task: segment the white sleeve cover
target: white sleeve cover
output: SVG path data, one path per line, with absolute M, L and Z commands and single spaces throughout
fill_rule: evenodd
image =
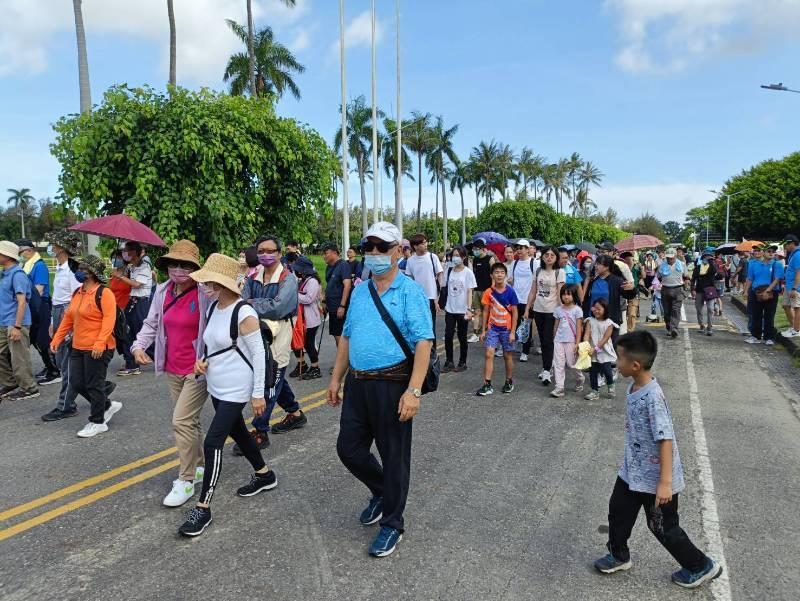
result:
M 252 398 L 264 398 L 265 373 L 266 365 L 266 355 L 260 331 L 256 331 L 239 338 L 245 343 L 253 368 L 253 375 L 254 379 L 253 384 Z

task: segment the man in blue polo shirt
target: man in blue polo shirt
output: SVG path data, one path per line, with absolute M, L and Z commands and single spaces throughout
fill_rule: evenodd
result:
M 778 302 L 778 296 L 781 290 L 780 283 L 784 276 L 784 270 L 783 265 L 775 260 L 774 255 L 777 247 L 765 245 L 759 249 L 761 251 L 760 260 L 751 260 L 748 267 L 748 276 L 745 286 L 745 296 L 747 300 L 747 308 L 751 315 L 749 326 L 751 336 L 744 341 L 750 344 L 759 344 L 763 340 L 766 345 L 773 345 L 776 333 L 774 324 L 774 320 Z
M 11 241 L 0 241 L 0 265 L 3 269 L 0 279 L 0 400 L 21 400 L 40 396 L 32 372 L 29 348 L 30 342 L 29 334 L 31 323 L 31 316 L 28 304 L 31 293 L 31 282 L 18 264 L 19 247 Z
M 342 402 L 339 395 L 341 381 L 347 371 L 337 447 L 338 457 L 351 473 L 369 488 L 372 498 L 360 517 L 360 522 L 366 526 L 380 522 L 381 530 L 369 548 L 369 554 L 379 558 L 391 554 L 402 537 L 404 526 L 403 514 L 409 489 L 412 430 L 412 420 L 419 408 L 422 386 L 428 367 L 433 338 L 432 316 L 427 296 L 419 284 L 401 274 L 398 265 L 402 255 L 400 231 L 392 224 L 379 221 L 367 231 L 363 245 L 366 266 L 372 274 L 371 281 L 354 288 L 327 395 L 328 404 L 335 407 Z M 414 351 L 413 365 L 409 364 L 399 343 L 382 319 L 371 292 L 373 287 L 410 349 Z M 369 451 L 374 440 L 383 465 Z
M 783 303 L 789 323 L 789 328 L 781 333 L 785 338 L 800 337 L 800 240 L 795 234 L 787 234 L 784 243 L 784 251 L 786 255 L 786 265 L 784 277 L 785 281 Z

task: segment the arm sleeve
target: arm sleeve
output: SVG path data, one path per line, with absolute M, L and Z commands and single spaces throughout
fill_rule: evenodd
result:
M 434 340 L 433 327 L 429 301 L 421 287 L 416 285 L 410 285 L 405 300 L 405 304 L 406 308 L 405 317 L 407 329 L 409 333 L 409 341 L 412 348 L 421 340 Z
M 260 330 L 256 331 L 241 337 L 248 350 L 253 368 L 253 389 L 251 395 L 252 398 L 264 398 L 265 379 L 266 359 L 266 355 L 261 335 Z
M 36 264 L 31 274 L 33 285 L 41 285 L 47 287 L 49 284 L 49 272 L 45 263 L 39 260 Z
M 320 285 L 314 278 L 310 278 L 305 285 L 303 291 L 298 290 L 298 299 L 301 304 L 308 305 L 314 304 L 318 300 L 320 289 Z
M 276 296 L 272 298 L 252 298 L 252 306 L 261 318 L 277 321 L 296 311 L 298 299 L 297 292 L 297 280 L 292 274 L 288 274 L 279 285 L 278 292 Z M 243 295 L 244 299 L 250 298 Z M 244 289 L 249 289 L 249 286 Z
M 67 335 L 72 329 L 74 321 L 74 317 L 73 313 L 76 309 L 76 298 L 73 297 L 67 309 L 64 313 L 64 316 L 58 329 L 55 333 L 51 343 L 57 347 L 63 342 Z
M 664 397 L 662 392 L 658 391 L 648 395 L 647 404 L 649 415 L 649 420 L 653 437 L 655 441 L 668 440 L 674 440 L 674 435 L 672 419 Z
M 102 318 L 101 325 L 98 337 L 93 346 L 93 350 L 102 351 L 106 350 L 107 346 L 107 340 L 112 336 L 116 320 L 116 314 L 117 308 L 115 298 L 112 292 L 107 288 L 102 291 L 101 298 Z
M 131 346 L 131 352 L 134 350 L 146 350 L 156 340 L 158 325 L 162 318 L 163 304 L 164 297 L 157 293 L 150 305 L 148 313 L 134 342 Z

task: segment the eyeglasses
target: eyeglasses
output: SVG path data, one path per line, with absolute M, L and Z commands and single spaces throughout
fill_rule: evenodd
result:
M 178 261 L 170 261 L 165 264 L 168 269 L 180 268 L 178 269 L 184 269 L 189 271 L 193 271 L 197 269 L 197 266 L 192 263 L 188 262 Z
M 276 254 L 279 252 L 277 248 L 273 249 L 260 249 L 257 251 L 257 255 L 265 255 L 269 254 L 271 255 Z
M 395 242 L 388 242 L 384 241 L 374 242 L 367 240 L 363 242 L 362 246 L 365 252 L 371 252 L 376 249 L 381 253 L 386 253 L 392 248 L 393 248 L 399 245 Z

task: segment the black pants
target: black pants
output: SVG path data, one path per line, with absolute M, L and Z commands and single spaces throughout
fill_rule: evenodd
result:
M 266 465 L 257 444 L 246 428 L 242 413 L 246 403 L 223 401 L 212 397 L 212 403 L 215 409 L 215 414 L 204 441 L 205 468 L 202 487 L 199 499 L 200 503 L 209 504 L 221 472 L 222 452 L 226 438 L 230 435 L 237 444 L 255 471 L 263 469 Z
M 99 359 L 92 358 L 91 351 L 72 349 L 70 354 L 69 373 L 69 386 L 76 392 L 88 400 L 91 406 L 89 422 L 104 424 L 104 411 L 110 407 L 106 392 L 106 378 L 108 365 L 113 356 L 113 351 L 105 351 Z
M 679 525 L 678 506 L 678 495 L 673 495 L 672 500 L 668 503 L 659 507 L 655 507 L 655 495 L 631 491 L 626 482 L 618 477 L 609 504 L 609 540 L 607 546 L 612 555 L 620 561 L 629 561 L 630 553 L 627 543 L 641 508 L 644 507 L 648 527 L 661 544 L 677 561 L 681 566 L 692 572 L 698 572 L 705 568 L 708 560 L 707 556 L 697 549 Z
M 599 391 L 599 375 L 602 374 L 605 378 L 607 386 L 613 385 L 614 382 L 613 377 L 613 368 L 614 364 L 610 362 L 602 363 L 592 361 L 590 372 L 590 380 L 591 388 L 595 391 Z
M 753 296 L 755 300 L 752 307 L 751 335 L 757 339 L 761 339 L 763 334 L 764 340 L 774 340 L 776 336 L 776 331 L 774 323 L 778 300 L 777 294 L 767 302 L 760 301 L 754 293 Z
M 397 414 L 399 399 L 407 388 L 407 383 L 375 380 L 356 380 L 351 374 L 346 378 L 337 447 L 337 453 L 344 466 L 370 490 L 372 495 L 383 498 L 381 525 L 404 531 L 403 513 L 409 490 L 412 433 L 412 420 L 400 422 Z M 379 463 L 370 450 L 374 440 L 383 464 Z
M 437 308 L 437 304 L 438 300 L 430 300 L 430 307 L 432 319 L 433 334 L 434 340 L 434 346 L 436 343 L 437 338 L 436 333 L 436 326 Z
M 517 326 L 522 323 L 522 320 L 528 318 L 527 305 L 525 304 L 520 304 L 517 306 L 518 312 L 518 319 Z M 522 348 L 522 353 L 529 354 L 532 346 L 534 334 L 532 327 L 527 342 L 523 343 Z M 552 355 L 551 360 L 552 362 Z
M 30 330 L 30 343 L 36 349 L 40 356 L 46 369 L 48 374 L 59 374 L 60 370 L 56 364 L 53 356 L 50 352 L 50 345 L 51 339 L 49 333 L 49 327 L 51 323 L 52 311 L 52 302 L 50 297 L 41 297 L 41 301 L 39 309 L 37 313 L 32 315 L 32 324 Z
M 128 334 L 129 338 L 126 342 L 124 348 L 124 356 L 126 369 L 134 369 L 138 366 L 130 349 L 130 347 L 135 340 L 149 311 L 150 301 L 149 297 L 131 297 L 125 310 L 126 323 L 128 330 Z
M 533 316 L 539 336 L 542 353 L 543 369 L 549 372 L 552 368 L 554 349 L 554 329 L 555 319 L 553 313 L 547 313 L 534 311 Z
M 453 363 L 454 351 L 454 347 L 453 343 L 456 329 L 458 333 L 459 345 L 459 364 L 466 364 L 468 350 L 467 335 L 469 322 L 464 319 L 464 314 L 459 314 L 445 313 L 445 323 L 446 327 L 445 334 L 445 343 L 446 361 Z
M 316 364 L 318 361 L 318 350 L 316 344 L 316 335 L 320 326 L 315 326 L 314 328 L 306 328 L 304 342 L 304 350 L 311 364 Z M 302 352 L 299 350 L 293 352 L 296 358 L 300 359 Z

